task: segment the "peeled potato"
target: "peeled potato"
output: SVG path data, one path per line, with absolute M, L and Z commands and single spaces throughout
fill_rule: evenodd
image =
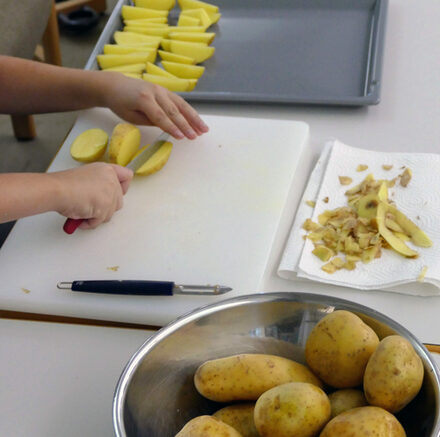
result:
M 164 87 L 171 91 L 178 92 L 183 92 L 190 91 L 194 88 L 195 84 L 191 79 L 186 79 L 166 77 L 161 75 L 156 75 L 147 73 L 142 75 L 142 79 L 150 82 Z
M 205 9 L 208 13 L 216 13 L 220 12 L 218 6 L 201 1 L 197 0 L 178 0 L 179 5 L 182 10 L 189 9 L 196 9 L 201 8 Z
M 209 15 L 206 10 L 202 8 L 197 8 L 199 9 L 186 9 L 181 12 L 181 15 L 184 15 L 199 18 L 201 25 L 208 27 L 212 24 L 212 21 Z
M 173 144 L 170 142 L 164 142 L 160 148 L 137 170 L 135 174 L 145 176 L 152 174 L 162 169 L 168 160 L 172 150 Z
M 123 28 L 123 32 L 139 33 L 140 34 L 150 36 L 167 37 L 168 35 L 171 31 L 168 27 L 154 27 L 132 26 L 126 26 Z
M 167 17 L 153 17 L 155 18 L 150 18 L 130 19 L 124 20 L 124 24 L 127 25 L 146 24 L 159 23 L 166 24 L 168 21 Z
M 131 44 L 148 43 L 148 42 L 157 44 L 158 47 L 162 39 L 161 37 L 149 35 L 145 35 L 138 33 L 130 32 L 116 31 L 113 36 L 113 37 L 117 44 L 123 45 L 126 44 Z
M 195 43 L 191 42 L 174 40 L 170 40 L 169 49 L 167 48 L 168 44 L 164 45 L 164 39 L 161 43 L 164 49 L 172 52 L 178 54 L 190 57 L 195 59 L 196 63 L 201 63 L 213 56 L 215 49 L 214 47 L 210 47 L 204 44 L 200 43 Z
M 177 26 L 197 26 L 200 24 L 200 20 L 201 19 L 182 14 L 180 14 L 177 24 Z
M 147 44 L 151 44 L 150 46 L 146 45 L 145 46 L 135 45 L 127 45 L 107 44 L 104 46 L 103 51 L 104 54 L 128 54 L 137 53 L 150 54 L 150 52 L 156 52 L 157 50 L 156 43 L 145 43 Z
M 177 32 L 171 31 L 173 32 L 169 32 L 169 38 L 171 39 L 192 42 L 196 42 L 210 45 L 214 39 L 216 34 L 212 32 L 208 33 L 200 32 Z
M 145 54 L 126 54 L 116 55 L 118 54 L 112 55 L 98 55 L 97 59 L 99 66 L 103 69 L 115 67 L 123 65 L 146 63 L 151 59 L 151 55 L 149 53 Z
M 161 68 L 156 65 L 151 63 L 147 63 L 146 68 L 146 72 L 149 74 L 167 77 L 170 78 L 176 78 L 176 76 Z
M 171 10 L 175 5 L 175 0 L 135 0 L 134 2 L 136 7 L 153 9 L 162 10 Z
M 138 19 L 145 18 L 168 17 L 168 10 L 159 10 L 146 8 L 136 7 L 125 5 L 123 5 L 121 12 L 123 20 Z
M 109 147 L 109 161 L 118 165 L 125 166 L 132 158 L 139 148 L 141 136 L 139 129 L 133 125 L 125 123 L 121 123 L 116 125 L 113 131 Z
M 101 158 L 106 149 L 108 141 L 108 134 L 101 129 L 96 128 L 94 129 L 90 129 L 83 132 L 74 140 L 71 146 L 70 151 L 72 158 L 81 162 L 92 162 Z
M 174 53 L 169 52 L 161 50 L 157 50 L 162 60 L 167 61 L 184 64 L 195 64 L 195 60 L 192 58 L 186 56 L 174 54 Z
M 177 77 L 189 79 L 197 79 L 201 77 L 205 70 L 205 67 L 192 65 L 183 64 L 166 61 L 162 61 L 162 64 L 166 71 L 172 74 Z

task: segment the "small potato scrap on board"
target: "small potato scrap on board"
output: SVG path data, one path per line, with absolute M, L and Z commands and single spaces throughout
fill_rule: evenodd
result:
M 314 245 L 312 253 L 325 263 L 321 268 L 328 274 L 332 274 L 341 269 L 354 270 L 358 262 L 368 263 L 382 256 L 382 249 L 390 249 L 407 258 L 418 258 L 418 252 L 407 246 L 406 241 L 411 241 L 414 245 L 426 248 L 432 246 L 432 242 L 425 232 L 399 210 L 388 197 L 388 189 L 395 186 L 396 182 L 400 180 L 400 186 L 405 188 L 411 180 L 412 172 L 408 167 L 399 176 L 390 180 L 376 180 L 372 174 L 367 175 L 362 182 L 346 191 L 347 205 L 331 210 L 326 210 L 318 216 L 318 224 L 307 218 L 303 225 L 303 229 L 307 231 L 306 238 L 312 241 Z M 352 182 L 351 178 L 344 176 L 338 177 L 342 186 Z M 337 255 L 341 253 L 345 255 L 345 260 Z

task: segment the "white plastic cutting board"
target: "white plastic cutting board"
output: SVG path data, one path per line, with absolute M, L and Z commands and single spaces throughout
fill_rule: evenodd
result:
M 78 231 L 70 236 L 61 231 L 65 219 L 54 212 L 19 220 L 0 251 L 0 309 L 128 322 L 161 325 L 196 307 L 235 295 L 257 292 L 302 148 L 308 136 L 308 126 L 301 122 L 210 116 L 204 116 L 211 132 L 194 141 L 175 141 L 172 155 L 163 170 L 149 177 L 135 177 L 124 201 L 124 208 L 115 215 L 110 222 L 90 231 Z M 61 291 L 56 288 L 56 282 L 87 279 L 140 279 L 169 280 L 185 284 L 225 284 L 235 290 L 222 297 L 150 297 L 102 295 Z M 57 171 L 80 165 L 70 158 L 69 150 L 72 140 L 85 129 L 99 127 L 110 133 L 119 119 L 108 110 L 94 109 L 82 113 L 48 171 Z M 150 142 L 161 132 L 156 128 L 142 127 L 142 145 Z

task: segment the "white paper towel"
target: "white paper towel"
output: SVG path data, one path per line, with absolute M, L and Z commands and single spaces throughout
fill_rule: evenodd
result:
M 415 295 L 440 295 L 440 155 L 411 153 L 392 153 L 376 152 L 350 147 L 336 140 L 330 140 L 326 145 L 312 173 L 297 212 L 278 270 L 279 276 L 289 279 L 303 278 L 331 284 L 367 290 L 374 289 L 381 289 Z M 347 204 L 345 193 L 347 189 L 359 183 L 371 172 L 376 179 L 390 179 L 402 173 L 404 165 L 412 170 L 413 176 L 407 188 L 397 185 L 388 191 L 390 196 L 396 203 L 398 208 L 426 232 L 433 242 L 433 246 L 429 249 L 412 246 L 420 255 L 415 259 L 407 259 L 390 250 L 382 250 L 382 257 L 368 264 L 358 263 L 353 271 L 342 269 L 331 275 L 321 269 L 323 263 L 312 253 L 313 243 L 302 238 L 306 232 L 301 228 L 307 217 L 317 222 L 317 217 L 325 210 L 338 208 Z M 341 186 L 338 176 L 350 176 L 354 182 L 348 186 Z M 428 269 L 423 284 L 417 280 L 425 265 Z M 359 164 L 368 164 L 368 170 L 360 172 L 355 171 Z M 308 199 L 317 202 L 313 209 L 305 203 Z M 381 167 L 385 164 L 394 165 L 388 172 Z M 322 201 L 325 197 L 329 198 L 328 204 Z

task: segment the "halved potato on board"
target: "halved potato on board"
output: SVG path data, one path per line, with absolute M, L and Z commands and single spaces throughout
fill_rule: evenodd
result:
M 166 51 L 161 50 L 157 50 L 162 60 L 179 63 L 184 64 L 195 64 L 195 59 L 186 56 L 180 55 Z
M 187 9 L 196 9 L 201 8 L 205 9 L 208 13 L 216 13 L 220 12 L 218 6 L 205 2 L 198 0 L 178 0 L 179 5 L 182 10 Z
M 201 66 L 183 64 L 166 61 L 162 61 L 162 64 L 165 70 L 170 73 L 177 77 L 189 79 L 197 79 L 201 77 L 205 71 L 205 67 Z
M 155 43 L 159 45 L 162 39 L 161 37 L 157 36 L 145 35 L 137 33 L 130 32 L 116 31 L 113 36 L 116 43 L 122 45 L 126 45 L 144 43 L 150 42 L 151 43 Z
M 134 0 L 135 5 L 136 7 L 153 9 L 162 10 L 170 10 L 174 8 L 175 4 L 175 0 Z
M 132 45 L 105 44 L 103 48 L 103 54 L 124 54 L 141 53 L 145 53 L 156 52 L 158 48 L 152 46 Z
M 210 45 L 213 41 L 216 35 L 215 33 L 187 32 L 169 32 L 168 38 L 174 40 L 178 40 L 192 42 L 196 42 L 205 44 Z
M 101 70 L 104 71 L 113 71 L 129 73 L 141 73 L 145 71 L 146 67 L 146 63 L 141 63 L 139 64 L 122 65 L 105 69 Z
M 123 65 L 146 63 L 151 58 L 151 54 L 147 53 L 148 54 L 139 54 L 133 53 L 135 54 L 125 54 L 117 55 L 119 54 L 111 55 L 97 55 L 97 61 L 99 66 L 103 69 L 115 67 Z
M 108 142 L 108 134 L 101 129 L 95 128 L 93 129 L 89 129 L 83 132 L 75 138 L 70 148 L 70 153 L 73 159 L 82 162 L 91 162 L 96 161 L 102 157 L 105 152 Z
M 215 48 L 206 45 L 201 43 L 194 43 L 185 41 L 171 40 L 167 40 L 170 41 L 169 46 L 169 50 L 170 52 L 190 57 L 195 59 L 196 63 L 201 63 L 213 56 L 215 52 Z M 166 51 L 167 49 L 163 44 L 165 40 L 161 43 Z
M 200 24 L 200 19 L 188 15 L 182 14 L 180 14 L 179 17 L 177 24 L 177 26 L 199 26 Z
M 142 79 L 156 84 L 164 87 L 171 91 L 178 92 L 183 92 L 190 91 L 191 87 L 193 87 L 193 83 L 190 79 L 173 78 L 146 73 L 142 75 Z
M 121 15 L 124 20 L 137 19 L 148 18 L 167 17 L 169 12 L 168 10 L 157 10 L 153 9 L 136 7 L 132 6 L 126 5 L 122 6 Z
M 139 34 L 151 36 L 162 37 L 167 37 L 168 35 L 171 31 L 168 27 L 152 27 L 132 26 L 126 26 L 123 28 L 123 32 L 139 33 Z
M 147 63 L 146 68 L 146 72 L 149 74 L 162 76 L 171 78 L 175 78 L 178 77 L 174 75 L 169 72 L 164 70 L 158 66 L 152 63 Z
M 165 142 L 134 174 L 139 175 L 145 176 L 150 175 L 162 169 L 168 160 L 171 154 L 173 145 L 171 142 Z M 147 146 L 140 150 L 144 150 Z

